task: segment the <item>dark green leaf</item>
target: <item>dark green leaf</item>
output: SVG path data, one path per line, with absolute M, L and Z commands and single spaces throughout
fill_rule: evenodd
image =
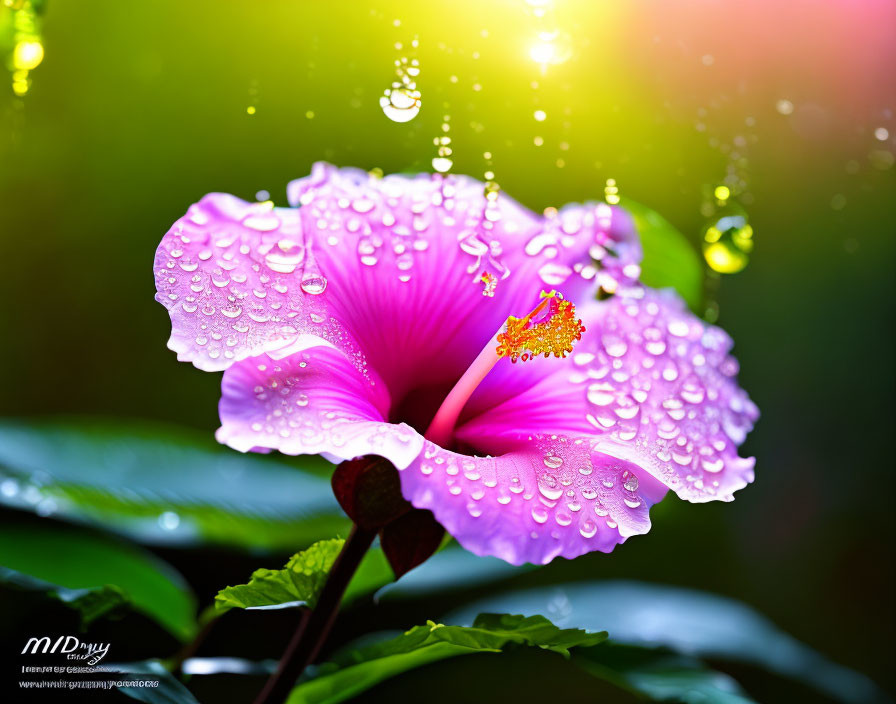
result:
M 318 542 L 307 549 L 292 556 L 283 569 L 275 570 L 261 568 L 253 573 L 248 584 L 228 587 L 220 591 L 215 598 L 215 607 L 221 613 L 233 608 L 264 608 L 305 605 L 313 609 L 331 568 L 344 544 L 343 539 L 331 539 Z
M 687 238 L 659 214 L 643 205 L 628 198 L 622 198 L 620 204 L 632 215 L 641 240 L 644 254 L 641 279 L 647 285 L 656 288 L 674 288 L 688 304 L 692 310 L 699 311 L 703 295 L 703 266 L 699 255 Z
M 72 589 L 48 582 L 6 567 L 0 567 L 0 584 L 17 589 L 40 592 L 60 601 L 79 612 L 82 626 L 86 628 L 91 622 L 127 603 L 127 598 L 118 587 L 108 585 L 86 588 Z
M 21 575 L 33 577 L 32 589 L 40 582 L 50 586 L 48 592 L 59 598 L 71 597 L 73 606 L 83 609 L 84 617 L 95 617 L 116 606 L 115 599 L 126 600 L 131 607 L 154 619 L 178 638 L 187 639 L 195 632 L 195 600 L 183 579 L 174 570 L 151 555 L 123 542 L 82 529 L 52 525 L 30 526 L 26 531 L 17 526 L 0 525 L 0 561 L 7 569 L 4 574 L 13 576 L 13 586 L 21 587 L 27 584 Z
M 539 615 L 527 618 L 521 616 L 482 614 L 470 628 L 440 625 L 430 622 L 425 626 L 418 626 L 397 637 L 358 649 L 347 650 L 337 655 L 332 662 L 317 668 L 315 676 L 296 687 L 288 700 L 289 704 L 331 704 L 345 700 L 384 680 L 411 669 L 443 659 L 480 652 L 499 652 L 510 644 L 539 647 L 569 656 L 569 648 L 578 646 L 585 647 L 597 644 L 606 638 L 606 633 L 590 633 L 579 630 L 561 630 Z
M 622 645 L 609 641 L 591 648 L 575 650 L 573 662 L 595 676 L 644 695 L 654 701 L 683 702 L 687 704 L 748 704 L 753 701 L 744 694 L 737 682 L 727 675 L 710 669 L 696 659 L 668 652 Z
M 148 543 L 189 544 L 204 541 L 265 548 L 293 548 L 347 529 L 348 525 L 335 500 L 327 480 L 261 454 L 240 454 L 216 445 L 210 434 L 198 434 L 153 424 L 95 419 L 29 422 L 0 420 L 0 503 L 76 521 L 100 525 Z M 319 471 L 326 463 L 317 457 L 302 457 L 301 465 Z
M 559 625 L 591 629 L 606 629 L 614 642 L 651 647 L 664 646 L 678 652 L 696 656 L 743 662 L 800 681 L 842 701 L 858 703 L 881 700 L 880 691 L 867 677 L 836 664 L 779 629 L 767 619 L 746 605 L 731 599 L 698 591 L 653 584 L 622 581 L 582 583 L 498 594 L 472 604 L 446 617 L 446 623 L 469 624 L 477 613 L 501 608 L 524 614 L 546 614 Z
M 118 687 L 119 691 L 131 698 L 146 704 L 200 704 L 191 692 L 157 661 L 139 662 L 113 665 L 109 666 L 120 671 L 122 675 L 115 675 L 116 679 L 143 681 L 155 681 L 159 683 L 157 687 L 141 686 Z

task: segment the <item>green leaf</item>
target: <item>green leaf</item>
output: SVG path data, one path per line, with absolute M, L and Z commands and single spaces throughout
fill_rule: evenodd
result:
M 288 704 L 331 704 L 348 699 L 384 680 L 409 670 L 435 661 L 467 654 L 486 652 L 498 652 L 512 644 L 537 647 L 556 652 L 568 657 L 570 648 L 593 646 L 606 638 L 606 633 L 590 633 L 579 630 L 561 630 L 541 616 L 528 617 L 490 614 L 481 614 L 471 628 L 446 626 L 429 622 L 424 626 L 418 626 L 397 637 L 358 649 L 339 652 L 332 662 L 317 668 L 315 677 L 298 685 L 288 698 Z
M 591 648 L 576 650 L 572 661 L 590 674 L 646 696 L 653 701 L 664 701 L 709 704 L 748 704 L 753 701 L 744 694 L 737 682 L 727 675 L 711 669 L 698 660 L 666 651 L 622 645 L 608 641 Z
M 169 566 L 148 553 L 121 541 L 78 528 L 51 524 L 34 526 L 0 525 L 0 563 L 6 567 L 2 575 L 11 579 L 6 584 L 15 588 L 41 589 L 79 609 L 88 621 L 123 603 L 152 618 L 178 638 L 186 640 L 195 633 L 195 599 L 181 576 Z
M 632 215 L 641 240 L 644 256 L 642 263 L 641 279 L 645 284 L 654 288 L 674 288 L 694 311 L 699 311 L 703 296 L 703 265 L 699 254 L 683 234 L 658 213 L 647 207 L 628 198 L 622 198 L 620 204 Z
M 80 613 L 82 628 L 86 628 L 93 621 L 127 603 L 127 598 L 118 587 L 107 585 L 96 587 L 73 589 L 60 586 L 8 568 L 0 566 L 0 584 L 17 589 L 42 593 L 63 603 Z
M 216 611 L 223 613 L 232 608 L 278 608 L 305 605 L 313 609 L 334 562 L 344 544 L 343 539 L 331 539 L 318 542 L 307 549 L 292 556 L 284 568 L 279 570 L 259 569 L 253 573 L 248 584 L 228 587 L 220 591 L 215 598 Z
M 119 687 L 118 691 L 131 698 L 146 704 L 200 704 L 191 692 L 157 661 L 149 661 L 110 665 L 121 672 L 120 676 L 116 675 L 116 679 L 129 680 L 150 680 L 159 682 L 158 687 L 139 686 Z
M 397 581 L 381 548 L 371 548 L 364 557 L 347 588 L 343 601 L 343 606 L 376 591 L 377 599 L 416 596 L 436 591 L 471 586 L 507 577 L 519 570 L 496 558 L 481 558 L 459 548 L 449 548 L 441 551 Z M 338 553 L 343 540 L 327 540 L 315 545 L 307 551 L 293 556 L 284 569 L 276 570 L 262 568 L 254 572 L 248 584 L 226 588 L 216 597 L 215 608 L 220 612 L 233 608 L 282 608 L 309 605 L 306 593 L 313 592 L 316 598 L 333 561 L 322 564 L 319 583 L 308 587 L 311 577 L 304 572 L 307 568 L 316 569 L 315 555 L 307 556 L 311 550 L 316 554 L 319 546 L 330 545 Z
M 348 523 L 336 503 L 327 478 L 310 475 L 282 461 L 257 454 L 243 455 L 217 445 L 211 436 L 144 422 L 95 419 L 82 420 L 0 421 L 0 504 L 109 528 L 149 544 L 195 544 L 203 541 L 267 549 L 293 548 L 348 529 Z M 331 465 L 316 457 L 302 457 L 302 466 L 318 472 Z
M 444 617 L 447 623 L 469 624 L 479 612 L 504 609 L 523 614 L 547 613 L 560 625 L 594 630 L 606 628 L 615 643 L 654 647 L 663 646 L 683 654 L 745 663 L 804 683 L 840 701 L 859 703 L 882 700 L 881 691 L 864 675 L 836 664 L 781 630 L 766 618 L 746 605 L 731 599 L 699 591 L 662 585 L 624 581 L 590 582 L 495 594 Z
M 381 549 L 374 547 L 367 552 L 349 584 L 343 599 L 343 606 L 376 591 L 376 599 L 412 597 L 439 591 L 469 587 L 508 577 L 526 569 L 514 567 L 496 558 L 482 558 L 454 546 L 440 551 L 397 581 Z M 306 584 L 310 577 L 304 573 L 310 563 L 314 569 L 315 556 L 304 557 L 310 551 L 331 543 L 338 554 L 342 540 L 328 540 L 292 557 L 286 567 L 280 570 L 260 569 L 254 572 L 248 584 L 225 588 L 216 598 L 216 611 L 221 612 L 233 608 L 284 608 L 308 605 Z M 309 590 L 316 596 L 332 564 L 330 561 L 321 572 L 321 582 Z M 304 582 L 297 586 L 297 580 Z

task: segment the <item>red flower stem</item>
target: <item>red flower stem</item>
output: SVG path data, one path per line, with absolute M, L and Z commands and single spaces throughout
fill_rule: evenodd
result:
M 317 605 L 300 624 L 283 654 L 276 671 L 269 679 L 253 704 L 281 704 L 285 702 L 299 677 L 308 665 L 312 663 L 319 653 L 335 621 L 340 603 L 346 589 L 377 533 L 363 529 L 355 525 L 334 563 L 318 599 Z

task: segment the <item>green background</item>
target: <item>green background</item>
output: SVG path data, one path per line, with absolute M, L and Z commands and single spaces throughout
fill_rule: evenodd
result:
M 695 587 L 733 596 L 755 606 L 790 633 L 893 690 L 893 284 L 896 172 L 869 152 L 894 148 L 871 134 L 880 125 L 895 134 L 893 82 L 869 80 L 868 66 L 892 64 L 893 44 L 885 42 L 864 64 L 847 52 L 863 35 L 839 37 L 836 25 L 816 25 L 809 9 L 776 21 L 774 5 L 760 2 L 754 12 L 767 13 L 768 37 L 748 31 L 713 3 L 682 3 L 672 26 L 662 23 L 654 3 L 568 3 L 558 6 L 556 23 L 569 33 L 572 58 L 542 73 L 526 54 L 539 25 L 523 2 L 127 2 L 49 1 L 44 26 L 45 57 L 24 100 L 0 95 L 0 415 L 95 414 L 162 419 L 210 432 L 215 428 L 220 377 L 177 363 L 165 346 L 170 326 L 164 309 L 153 301 L 152 253 L 169 225 L 206 192 L 225 191 L 250 199 L 262 188 L 283 205 L 287 180 L 307 174 L 315 160 L 393 171 L 427 169 L 443 113 L 450 113 L 456 170 L 482 177 L 484 151 L 492 151 L 496 178 L 505 191 L 533 209 L 601 196 L 606 178 L 616 178 L 622 193 L 658 210 L 698 244 L 704 187 L 718 183 L 729 164 L 723 145 L 745 135 L 749 189 L 746 199 L 757 247 L 745 272 L 721 281 L 719 323 L 734 336 L 743 384 L 763 412 L 743 451 L 757 456 L 757 480 L 732 503 L 692 506 L 670 498 L 653 510 L 653 530 L 608 555 L 597 554 L 549 568 L 566 578 L 634 578 Z M 385 119 L 376 101 L 392 79 L 393 43 L 419 35 L 423 109 L 413 122 L 398 125 Z M 792 116 L 775 110 L 782 97 L 794 102 Z M 546 122 L 534 122 L 533 110 L 546 110 Z

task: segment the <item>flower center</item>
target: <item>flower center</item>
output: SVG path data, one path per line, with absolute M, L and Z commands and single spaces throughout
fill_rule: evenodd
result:
M 540 303 L 523 318 L 509 317 L 505 323 L 486 345 L 443 401 L 424 435 L 429 440 L 443 447 L 450 441 L 457 420 L 466 403 L 501 357 L 510 357 L 511 362 L 527 361 L 542 355 L 546 358 L 552 354 L 556 357 L 566 357 L 586 329 L 581 321 L 575 317 L 575 307 L 571 302 L 564 300 L 558 291 L 542 292 Z

